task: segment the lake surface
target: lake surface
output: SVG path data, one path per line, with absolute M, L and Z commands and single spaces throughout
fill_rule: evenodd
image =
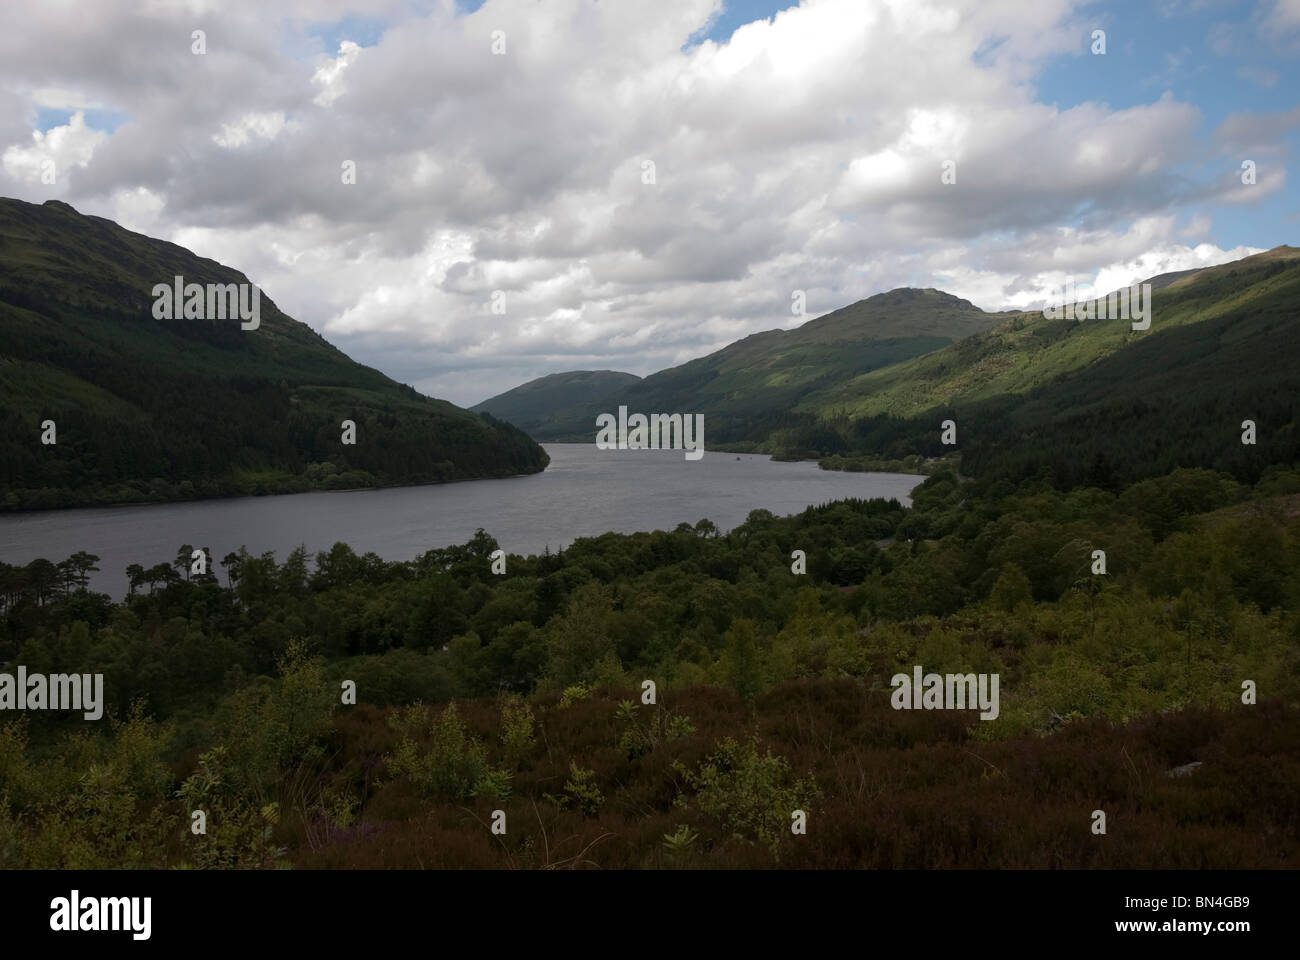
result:
M 762 508 L 781 516 L 836 499 L 883 497 L 910 504 L 909 494 L 925 477 L 901 474 L 823 471 L 813 462 L 776 462 L 765 456 L 708 452 L 698 461 L 686 461 L 681 450 L 598 450 L 594 444 L 544 444 L 552 460 L 544 473 L 524 477 L 373 490 L 327 492 L 0 515 L 0 561 L 20 565 L 42 556 L 57 563 L 80 549 L 100 557 L 101 572 L 92 577 L 91 588 L 119 597 L 127 593 L 126 565 L 137 562 L 146 567 L 173 560 L 181 543 L 209 547 L 215 561 L 244 545 L 254 555 L 272 550 L 281 561 L 301 543 L 313 554 L 342 540 L 360 554 L 371 550 L 387 560 L 410 560 L 430 549 L 466 542 L 482 526 L 507 553 L 525 555 L 566 546 L 576 538 L 604 533 L 668 530 L 706 517 L 725 532 L 742 523 L 751 510 Z

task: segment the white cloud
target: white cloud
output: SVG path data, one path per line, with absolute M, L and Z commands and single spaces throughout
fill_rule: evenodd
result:
M 1181 230 L 1176 229 L 1174 217 L 1145 218 L 1122 230 L 1106 229 L 1087 231 L 1067 227 L 1033 238 L 1033 252 L 997 264 L 1002 269 L 975 270 L 966 265 L 970 250 L 946 251 L 946 258 L 953 266 L 934 265 L 933 272 L 945 281 L 943 288 L 986 309 L 1034 309 L 1060 301 L 1060 292 L 1067 282 L 1074 286 L 1080 297 L 1099 295 L 1166 273 L 1212 266 L 1262 252 L 1262 248 L 1246 246 L 1224 249 L 1207 241 L 1192 246 L 1175 240 L 1209 231 L 1210 221 L 1201 215 Z M 1018 266 L 1025 268 L 1025 272 L 1012 272 Z
M 281 111 L 261 113 L 247 113 L 234 122 L 223 124 L 221 132 L 212 136 L 213 142 L 224 148 L 238 148 L 256 139 L 269 141 L 274 139 L 286 127 L 285 114 Z
M 6 173 L 20 181 L 40 183 L 48 161 L 52 161 L 56 184 L 61 182 L 65 171 L 73 167 L 84 167 L 90 163 L 97 146 L 106 139 L 106 134 L 86 126 L 83 113 L 77 110 L 66 125 L 54 127 L 45 132 L 32 130 L 30 146 L 14 145 L 6 148 L 0 160 Z
M 340 44 L 339 57 L 327 61 L 313 74 L 312 81 L 323 89 L 314 99 L 315 104 L 327 106 L 339 98 L 344 92 L 342 81 L 343 74 L 359 55 L 362 49 L 359 45 L 351 41 L 344 40 Z
M 151 235 L 159 222 L 159 216 L 164 208 L 165 202 L 163 197 L 147 188 L 138 187 L 117 191 L 112 198 L 113 212 L 111 218 L 126 229 Z
M 37 106 L 43 108 L 67 110 L 82 110 L 99 108 L 101 105 L 79 91 L 67 90 L 56 88 L 46 87 L 32 91 L 31 96 L 32 102 Z

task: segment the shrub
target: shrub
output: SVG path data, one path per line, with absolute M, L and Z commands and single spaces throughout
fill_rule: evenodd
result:
M 183 867 L 243 869 L 287 868 L 287 848 L 273 844 L 273 831 L 279 820 L 279 804 L 274 802 L 259 806 L 242 795 L 225 775 L 228 755 L 226 748 L 219 746 L 199 756 L 199 769 L 184 782 L 177 794 L 186 818 L 186 839 L 192 851 L 192 862 L 183 863 Z M 193 811 L 204 811 L 205 833 L 193 835 L 190 828 Z
M 991 590 L 990 599 L 995 607 L 1009 613 L 1015 611 L 1021 604 L 1032 602 L 1032 586 L 1027 575 L 1019 565 L 1014 563 L 1007 563 Z
M 224 703 L 218 720 L 226 734 L 225 778 L 259 806 L 268 802 L 293 770 L 318 765 L 325 756 L 320 741 L 328 730 L 330 718 L 338 704 L 338 693 L 326 681 L 321 658 L 308 656 L 304 643 L 294 640 L 277 663 L 279 676 L 275 681 L 254 684 L 233 693 Z
M 697 771 L 690 771 L 678 760 L 672 766 L 694 792 L 697 809 L 716 820 L 733 837 L 767 846 L 778 861 L 780 844 L 789 831 L 792 811 L 799 809 L 808 810 L 820 793 L 812 780 L 798 779 L 791 784 L 789 762 L 769 750 L 760 753 L 757 736 L 742 745 L 729 736 L 718 743 L 716 752 L 702 761 Z M 683 790 L 674 802 L 680 807 L 686 807 L 691 802 Z
M 620 701 L 615 718 L 624 726 L 618 745 L 630 760 L 654 750 L 661 743 L 683 738 L 694 733 L 695 729 L 688 717 L 655 706 L 644 723 L 638 722 L 638 706 L 631 700 Z
M 575 684 L 564 689 L 559 702 L 558 707 L 562 709 L 570 707 L 573 703 L 584 700 L 589 699 L 592 693 L 592 689 L 584 684 Z
M 681 863 L 690 859 L 694 852 L 694 845 L 698 838 L 698 834 L 693 831 L 686 824 L 679 824 L 677 829 L 673 834 L 664 834 L 664 846 L 669 856 L 673 861 Z
M 580 768 L 574 760 L 570 762 L 570 777 L 564 787 L 564 795 L 558 798 L 551 797 L 560 807 L 569 807 L 577 810 L 587 817 L 595 816 L 604 801 L 604 797 L 595 782 L 595 770 Z
M 530 752 L 534 745 L 534 716 L 530 707 L 522 698 L 516 695 L 507 695 L 501 702 L 501 742 L 505 756 L 508 762 L 517 767 Z
M 481 790 L 484 795 L 497 795 L 503 788 L 508 795 L 509 774 L 489 767 L 482 742 L 468 734 L 453 702 L 434 718 L 422 704 L 418 703 L 390 714 L 389 724 L 402 735 L 396 750 L 385 757 L 389 770 L 397 776 L 404 776 L 423 793 L 436 794 L 452 800 L 468 800 Z M 422 749 L 416 738 L 417 734 L 427 741 L 427 748 Z
M 471 791 L 471 795 L 476 798 L 504 801 L 508 800 L 512 791 L 512 773 L 503 769 L 488 769 L 475 783 Z

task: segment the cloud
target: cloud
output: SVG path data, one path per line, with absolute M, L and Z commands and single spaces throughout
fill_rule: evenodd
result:
M 936 262 L 933 273 L 945 280 L 945 289 L 986 309 L 1035 309 L 1060 301 L 1060 291 L 1069 281 L 1082 296 L 1103 294 L 1164 273 L 1211 266 L 1262 252 L 1262 248 L 1246 246 L 1224 249 L 1207 241 L 1192 246 L 1178 241 L 1204 234 L 1211 226 L 1207 217 L 1196 217 L 1180 231 L 1173 216 L 1144 218 L 1123 229 L 1082 230 L 1068 227 L 1042 234 L 1017 254 L 998 253 L 989 258 L 987 270 L 971 269 L 969 250 L 950 251 L 947 259 L 956 263 L 946 268 Z M 1050 262 L 1029 252 L 1034 247 L 1051 252 Z
M 343 40 L 340 45 L 338 58 L 328 60 L 313 74 L 312 81 L 323 89 L 312 101 L 319 105 L 327 106 L 343 95 L 342 77 L 348 67 L 356 60 L 362 49 L 359 45 L 351 41 Z
M 84 167 L 89 164 L 98 145 L 106 139 L 106 134 L 86 126 L 83 113 L 77 110 L 66 125 L 54 127 L 43 133 L 35 130 L 31 132 L 32 145 L 24 147 L 16 145 L 8 147 L 0 158 L 5 172 L 18 181 L 47 182 L 52 175 L 56 184 L 71 167 Z
M 1237 70 L 1237 75 L 1266 89 L 1271 89 L 1278 83 L 1280 76 L 1276 71 L 1252 65 L 1244 65 Z
M 804 290 L 814 316 L 893 286 L 942 286 L 992 308 L 1027 302 L 1066 272 L 1097 277 L 1195 257 L 1210 237 L 1212 205 L 1263 199 L 1286 182 L 1281 154 L 1266 156 L 1290 129 L 1287 118 L 1228 118 L 1210 140 L 1216 166 L 1207 170 L 1187 161 L 1206 150 L 1198 107 L 1170 95 L 1118 109 L 1096 100 L 1065 107 L 1038 101 L 1033 84 L 1048 64 L 1085 54 L 1097 11 L 1069 0 L 941 2 L 937 0 L 813 0 L 737 29 L 728 41 L 687 44 L 720 14 L 720 0 L 662 0 L 653 4 L 491 0 L 466 15 L 452 1 L 290 0 L 280 5 L 91 3 L 70 19 L 57 3 L 16 6 L 0 42 L 1 191 L 39 202 L 51 194 L 32 175 L 34 160 L 56 149 L 76 173 L 60 188 L 77 208 L 131 224 L 242 269 L 284 308 L 360 360 L 421 389 L 467 405 L 542 373 L 588 366 L 648 373 L 760 330 L 793 326 L 791 291 Z M 126 118 L 110 135 L 86 129 L 79 117 L 35 140 L 29 126 L 35 107 L 87 110 L 93 105 Z M 1247 189 L 1222 154 L 1248 142 L 1258 146 L 1259 183 Z M 346 29 L 352 15 L 379 24 L 364 45 Z M 191 30 L 206 30 L 207 54 L 191 53 Z M 494 31 L 504 32 L 505 54 L 493 54 Z M 955 184 L 941 181 L 945 161 L 955 164 Z M 505 313 L 490 310 L 494 292 L 504 295 Z
M 223 124 L 220 133 L 213 135 L 212 141 L 223 148 L 237 148 L 255 140 L 273 140 L 285 128 L 285 117 L 283 112 L 274 112 L 245 114 L 234 122 Z
M 1291 110 L 1264 114 L 1231 113 L 1213 131 L 1213 138 L 1227 151 L 1247 151 L 1277 153 L 1284 149 L 1283 136 L 1300 126 L 1300 106 Z
M 1263 22 L 1266 29 L 1287 32 L 1300 29 L 1300 0 L 1274 0 L 1271 9 Z

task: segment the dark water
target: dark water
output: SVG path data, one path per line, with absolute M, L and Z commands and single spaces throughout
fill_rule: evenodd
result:
M 681 450 L 599 450 L 592 444 L 546 444 L 552 463 L 542 474 L 527 477 L 376 490 L 313 493 L 194 502 L 0 515 L 0 560 L 17 565 L 42 556 L 57 563 L 80 549 L 99 556 L 101 572 L 92 577 L 92 588 L 117 596 L 126 594 L 125 566 L 133 562 L 148 566 L 173 560 L 181 543 L 209 547 L 215 561 L 242 546 L 256 554 L 272 550 L 280 560 L 301 543 L 313 554 L 342 540 L 359 553 L 373 551 L 387 560 L 411 560 L 428 549 L 466 542 L 480 526 L 496 538 L 507 553 L 525 555 L 566 546 L 576 538 L 604 533 L 666 530 L 707 517 L 725 532 L 743 522 L 750 510 L 765 508 L 780 516 L 843 497 L 892 497 L 909 504 L 909 492 L 925 478 L 911 475 L 822 471 L 812 462 L 780 463 L 763 456 L 708 452 L 698 461 L 686 461 Z

